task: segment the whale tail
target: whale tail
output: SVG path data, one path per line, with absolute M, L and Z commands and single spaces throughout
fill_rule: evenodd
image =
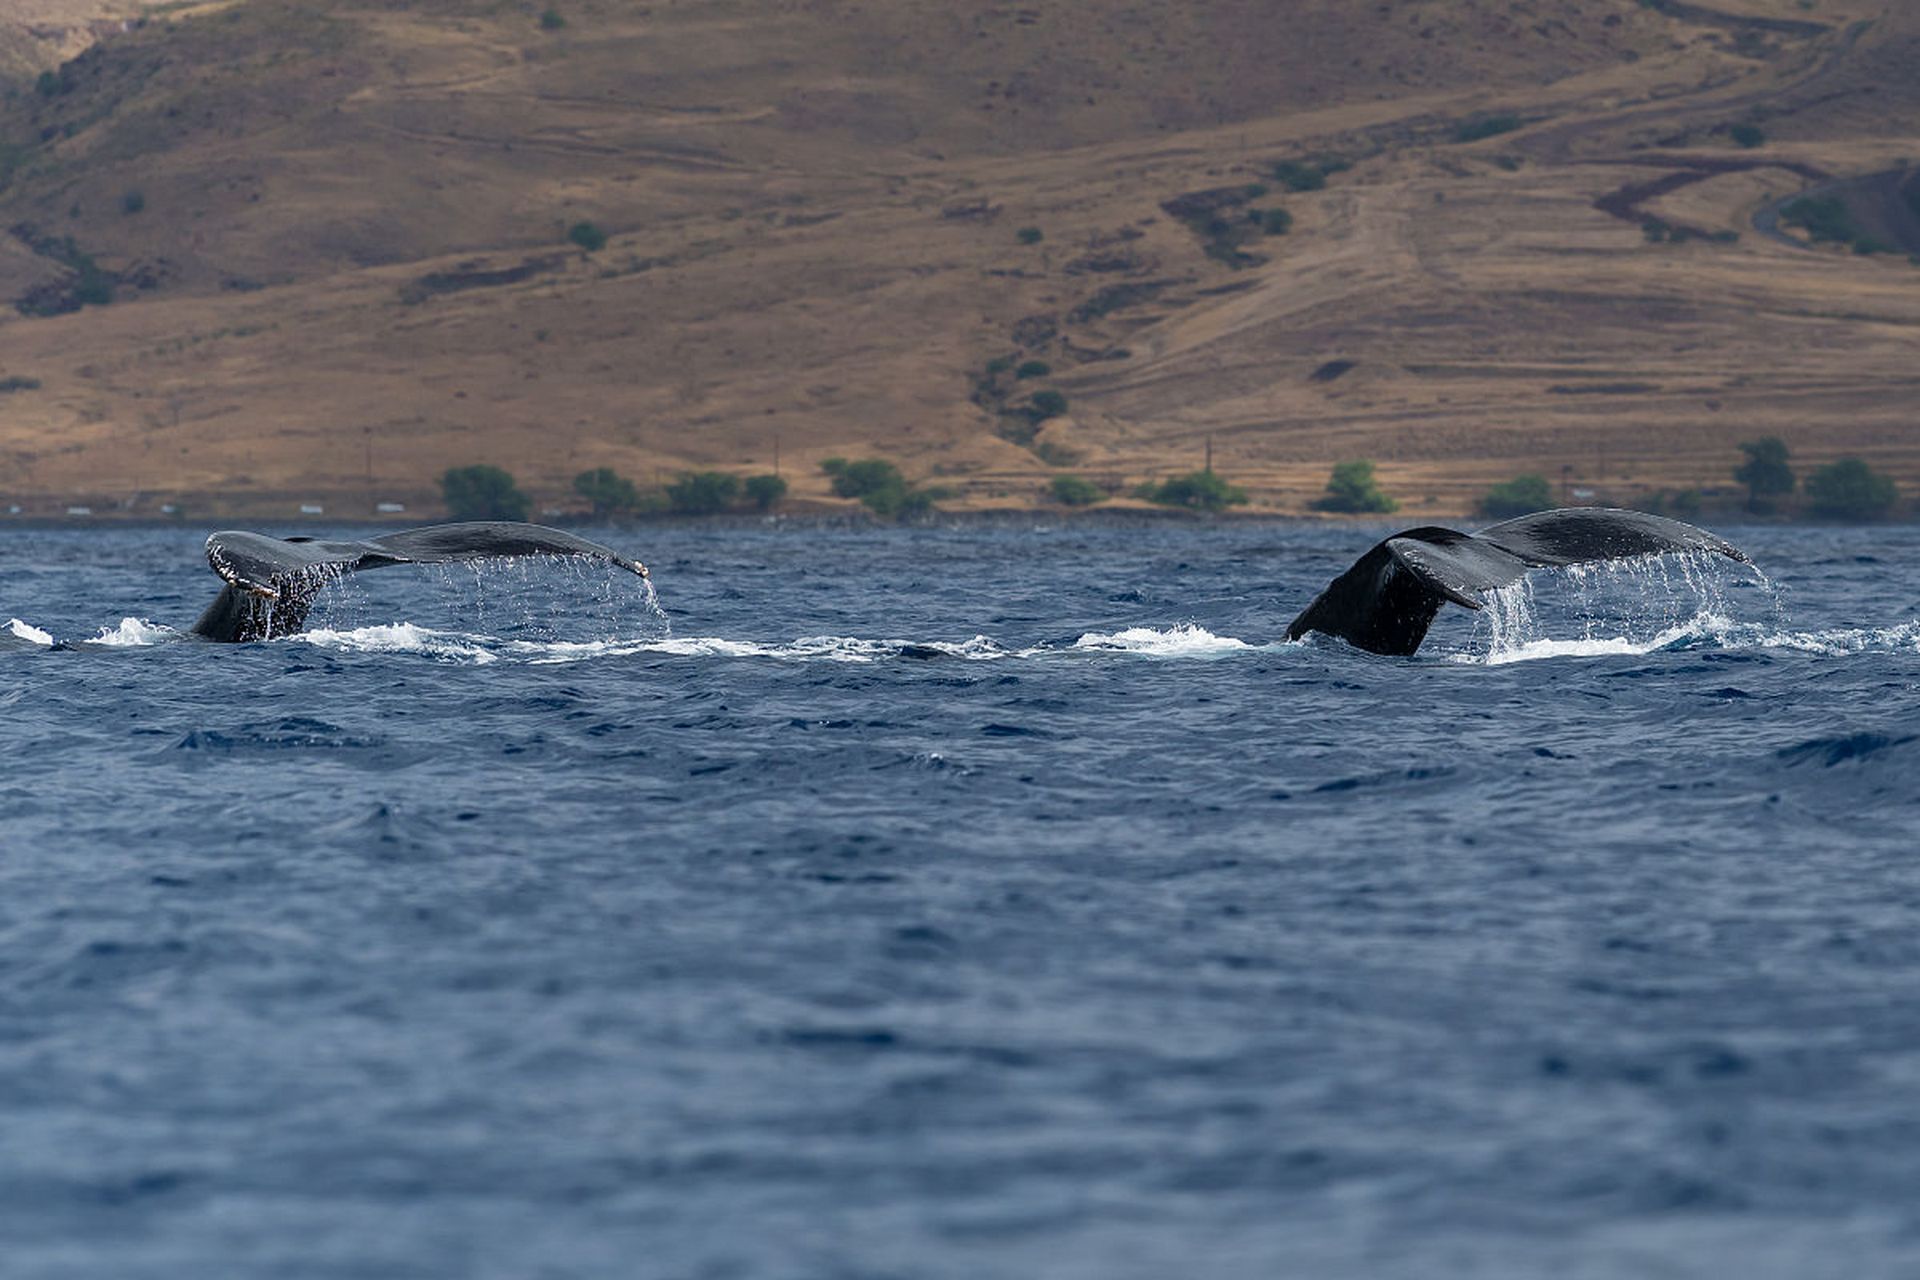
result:
M 1441 605 L 1450 601 L 1474 610 L 1483 607 L 1478 594 L 1516 582 L 1531 569 L 1690 551 L 1707 551 L 1748 563 L 1745 552 L 1715 535 L 1685 523 L 1641 512 L 1600 508 L 1569 508 L 1538 512 L 1496 524 L 1472 534 L 1433 525 L 1407 530 L 1381 541 L 1332 582 L 1291 623 L 1286 634 L 1291 641 L 1318 630 L 1373 653 L 1401 656 L 1416 653 Z
M 460 522 L 406 530 L 364 541 L 330 541 L 301 537 L 281 539 L 244 531 L 217 532 L 207 540 L 207 561 L 226 586 L 190 630 L 203 638 L 225 642 L 269 639 L 297 632 L 304 624 L 313 599 L 327 582 L 345 573 L 398 564 L 426 564 L 535 555 L 580 557 L 598 560 L 648 576 L 646 567 L 603 546 L 554 528 L 515 522 Z

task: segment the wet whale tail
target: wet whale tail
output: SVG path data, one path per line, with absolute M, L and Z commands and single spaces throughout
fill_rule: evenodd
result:
M 1678 521 L 1636 511 L 1599 508 L 1567 508 L 1532 513 L 1470 534 L 1436 525 L 1410 529 L 1381 541 L 1332 582 L 1291 622 L 1286 636 L 1293 641 L 1313 631 L 1336 636 L 1373 653 L 1408 656 L 1417 651 L 1441 605 L 1448 600 L 1474 610 L 1482 607 L 1479 593 L 1515 583 L 1531 569 L 1682 552 L 1710 552 L 1748 563 L 1747 554 L 1714 534 Z
M 411 529 L 364 541 L 331 541 L 297 537 L 284 540 L 242 530 L 215 533 L 207 541 L 208 563 L 226 585 L 190 630 L 195 634 L 214 641 L 233 642 L 269 639 L 298 632 L 304 624 L 313 599 L 328 582 L 345 573 L 399 564 L 428 564 L 526 556 L 570 556 L 597 560 L 648 576 L 645 566 L 598 544 L 557 529 L 517 522 L 461 522 Z

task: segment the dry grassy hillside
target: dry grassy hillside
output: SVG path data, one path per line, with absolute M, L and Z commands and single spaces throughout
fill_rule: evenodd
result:
M 0 12 L 0 83 L 30 81 L 39 74 L 85 52 L 97 39 L 121 29 L 121 24 L 137 17 L 145 7 L 139 0 L 6 0 L 4 12 Z
M 769 470 L 776 448 L 799 497 L 825 497 L 820 457 L 881 452 L 979 505 L 1028 504 L 1061 468 L 1119 487 L 1214 459 L 1265 510 L 1301 510 L 1339 458 L 1369 456 L 1410 511 L 1458 512 L 1489 483 L 1528 469 L 1624 501 L 1725 480 L 1737 440 L 1778 433 L 1808 462 L 1858 452 L 1920 492 L 1920 439 L 1911 417 L 1920 375 L 1920 271 L 1902 255 L 1855 256 L 1756 231 L 1753 217 L 1798 190 L 1898 168 L 1920 152 L 1920 14 L 1886 0 L 1439 0 L 1009 4 L 566 0 L 538 3 L 396 0 L 352 6 L 237 0 L 150 10 L 136 30 L 87 27 L 92 46 L 48 79 L 14 78 L 0 120 L 0 386 L 0 499 L 27 509 L 290 511 L 304 499 L 363 515 L 377 499 L 428 509 L 445 466 L 497 462 L 550 503 L 581 469 L 607 464 L 645 483 L 687 467 Z M 1025 408 L 1040 389 L 1064 395 L 1068 413 L 1035 423 Z M 591 252 L 566 238 L 583 221 L 609 237 Z

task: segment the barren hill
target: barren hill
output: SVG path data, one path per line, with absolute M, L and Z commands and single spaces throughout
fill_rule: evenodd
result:
M 1432 0 L 955 6 L 923 0 L 872 2 L 386 0 L 352 7 L 256 0 L 154 8 L 130 30 L 89 21 L 121 10 L 68 4 L 90 47 L 48 76 L 17 74 L 0 118 L 0 387 L 0 500 L 28 508 L 292 510 L 303 499 L 361 515 L 378 499 L 428 507 L 441 469 L 478 460 L 508 466 L 545 501 L 561 501 L 575 472 L 606 464 L 647 483 L 685 467 L 784 468 L 801 496 L 824 496 L 819 458 L 880 452 L 984 505 L 1030 503 L 1061 468 L 1118 486 L 1197 465 L 1203 448 L 1266 509 L 1300 510 L 1338 459 L 1365 456 L 1412 511 L 1456 512 L 1487 484 L 1526 469 L 1624 501 L 1725 480 L 1739 440 L 1778 433 L 1809 463 L 1857 452 L 1920 492 L 1920 270 L 1902 254 L 1853 255 L 1753 225 L 1789 194 L 1877 174 L 1894 211 L 1920 126 L 1920 14 L 1883 0 Z M 1066 397 L 1065 416 L 1027 411 L 1041 389 Z M 20 46 L 25 23 L 0 16 L 0 47 Z

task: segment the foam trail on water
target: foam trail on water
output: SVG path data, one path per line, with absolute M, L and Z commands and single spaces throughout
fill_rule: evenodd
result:
M 1453 661 L 1478 663 L 1491 666 L 1558 657 L 1592 657 L 1616 655 L 1642 655 L 1672 648 L 1684 647 L 1694 641 L 1723 634 L 1728 620 L 1711 615 L 1703 615 L 1686 623 L 1665 629 L 1648 638 L 1640 639 L 1625 635 L 1607 636 L 1588 635 L 1579 639 L 1563 640 L 1540 638 L 1513 641 L 1480 657 L 1453 654 Z
M 1167 658 L 1212 658 L 1259 648 L 1242 640 L 1216 635 L 1191 623 L 1163 630 L 1145 627 L 1082 634 L 1068 650 L 1045 645 L 1014 650 L 983 634 L 961 641 L 814 635 L 774 643 L 714 636 L 644 637 L 591 641 L 531 640 L 457 631 L 440 631 L 410 623 L 348 628 L 315 628 L 287 638 L 284 642 L 305 643 L 341 651 L 415 654 L 451 662 L 484 663 L 504 660 L 544 665 L 641 654 L 685 657 L 860 664 L 934 658 L 979 662 L 1081 654 L 1128 654 Z
M 53 637 L 48 633 L 17 618 L 11 618 L 7 627 L 11 634 L 18 638 L 43 647 L 51 647 L 54 643 Z
M 1162 657 L 1213 657 L 1257 647 L 1236 638 L 1219 636 L 1195 624 L 1187 623 L 1165 630 L 1143 627 L 1133 627 L 1110 633 L 1091 632 L 1081 635 L 1072 645 L 1075 650 L 1114 651 Z
M 115 628 L 102 627 L 99 632 L 89 643 L 109 647 L 142 647 L 162 644 L 180 635 L 174 628 L 131 617 L 125 617 Z
M 735 640 L 720 637 L 644 638 L 593 641 L 523 640 L 460 632 L 439 631 L 409 623 L 339 629 L 317 628 L 286 638 L 285 642 L 306 643 L 340 651 L 417 654 L 441 660 L 479 664 L 506 660 L 550 664 L 641 654 L 689 657 L 868 663 L 901 658 L 942 656 L 977 662 L 1020 655 L 981 635 L 962 642 L 898 640 L 822 635 L 775 643 Z
M 420 654 L 442 660 L 480 664 L 498 661 L 498 656 L 485 647 L 485 638 L 436 631 L 405 622 L 340 630 L 318 629 L 299 633 L 285 639 L 340 651 L 352 652 Z
M 590 643 L 545 642 L 510 642 L 504 650 L 536 663 L 566 662 L 590 657 L 645 653 L 687 657 L 750 658 L 868 663 L 898 658 L 910 651 L 923 658 L 936 655 L 975 661 L 1019 656 L 983 635 L 963 642 L 882 640 L 823 635 L 776 643 L 733 640 L 720 637 L 689 637 Z

